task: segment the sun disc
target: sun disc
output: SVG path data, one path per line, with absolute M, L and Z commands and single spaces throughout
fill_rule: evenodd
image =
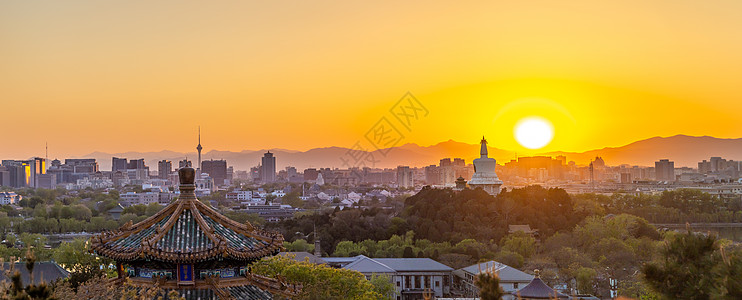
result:
M 520 120 L 515 126 L 514 131 L 515 139 L 524 147 L 530 149 L 537 149 L 542 148 L 550 143 L 554 135 L 554 130 L 550 121 L 540 117 L 528 117 Z

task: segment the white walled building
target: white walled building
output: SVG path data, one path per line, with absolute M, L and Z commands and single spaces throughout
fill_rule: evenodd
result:
M 66 190 L 79 190 L 89 188 L 96 189 L 100 189 L 109 188 L 113 187 L 113 180 L 106 178 L 94 177 L 90 176 L 92 177 L 87 177 L 82 179 L 78 179 L 75 184 L 70 183 L 65 185 Z
M 146 192 L 142 193 L 130 192 L 120 194 L 120 198 L 122 205 L 126 206 L 139 205 L 148 205 L 152 203 L 160 203 L 160 193 L 154 192 Z
M 0 205 L 6 205 L 15 204 L 19 202 L 23 197 L 13 192 L 0 192 Z
M 232 201 L 237 201 L 241 202 L 248 201 L 252 201 L 253 196 L 253 192 L 251 191 L 244 191 L 236 190 L 226 194 L 226 199 Z
M 396 295 L 394 299 L 400 300 L 411 299 L 422 299 L 423 293 L 427 290 L 432 290 L 436 299 L 449 294 L 452 283 L 452 273 L 453 269 L 436 261 L 429 258 L 371 258 L 361 255 L 355 257 L 354 261 L 343 266 L 342 268 L 358 271 L 369 279 L 375 274 L 389 276 L 395 288 Z
M 469 266 L 452 272 L 457 278 L 457 282 L 459 282 L 465 296 L 470 297 L 477 297 L 479 294 L 479 290 L 474 283 L 477 275 L 482 272 L 493 271 L 500 277 L 500 285 L 505 293 L 510 294 L 524 287 L 532 281 L 534 276 L 495 261 L 489 261 Z M 502 299 L 513 299 L 513 295 L 508 295 Z

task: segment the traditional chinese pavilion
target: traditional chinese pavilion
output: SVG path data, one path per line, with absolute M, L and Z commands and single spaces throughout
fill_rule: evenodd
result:
M 239 223 L 224 216 L 198 200 L 195 195 L 195 171 L 191 166 L 179 169 L 180 197 L 156 214 L 137 224 L 127 223 L 117 230 L 103 233 L 92 238 L 91 251 L 99 255 L 116 260 L 119 282 L 128 277 L 135 286 L 145 288 L 156 284 L 166 290 L 176 290 L 187 299 L 272 299 L 274 294 L 289 297 L 296 294 L 298 288 L 277 279 L 252 274 L 249 264 L 266 256 L 274 256 L 282 250 L 283 238 L 282 234 L 257 230 L 249 222 Z
M 535 270 L 535 276 L 530 283 L 521 289 L 515 292 L 516 299 L 521 300 L 535 300 L 548 299 L 552 300 L 563 299 L 570 299 L 570 297 L 564 294 L 558 292 L 547 285 L 540 279 L 540 274 L 539 270 Z

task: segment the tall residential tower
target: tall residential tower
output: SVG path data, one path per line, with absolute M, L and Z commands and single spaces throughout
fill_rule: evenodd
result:
M 276 159 L 270 151 L 266 152 L 261 160 L 262 165 L 261 166 L 261 171 L 260 178 L 263 183 L 270 183 L 275 182 L 276 178 Z

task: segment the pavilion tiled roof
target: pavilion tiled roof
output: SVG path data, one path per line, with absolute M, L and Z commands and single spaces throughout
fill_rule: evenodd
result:
M 249 285 L 245 286 L 237 286 L 224 288 L 221 292 L 210 288 L 206 289 L 191 289 L 187 288 L 173 289 L 163 289 L 162 298 L 164 300 L 169 300 L 168 293 L 173 290 L 177 291 L 179 296 L 189 300 L 216 299 L 226 298 L 229 299 L 239 299 L 254 300 L 273 299 L 272 294 L 253 285 Z
M 537 272 L 536 277 L 527 285 L 515 293 L 516 297 L 519 299 L 568 299 L 571 297 L 558 292 L 545 284 L 539 277 Z
M 34 264 L 33 273 L 33 284 L 46 283 L 51 283 L 59 279 L 63 279 L 69 277 L 69 272 L 54 262 L 38 262 Z M 24 283 L 29 283 L 30 281 L 31 275 L 26 267 L 26 262 L 15 263 L 5 262 L 0 264 L 0 282 L 9 281 L 6 271 L 9 271 L 11 268 L 17 271 L 21 274 L 21 278 Z
M 266 256 L 274 255 L 280 252 L 283 244 L 283 236 L 278 233 L 264 231 L 254 228 L 249 222 L 239 223 L 224 216 L 198 200 L 195 196 L 193 183 L 183 182 L 181 177 L 181 194 L 178 200 L 171 203 L 156 214 L 137 224 L 128 223 L 117 230 L 105 232 L 92 238 L 91 249 L 98 254 L 119 261 L 151 260 L 176 263 L 192 263 L 218 259 L 228 259 L 247 262 L 254 261 Z
M 181 296 L 187 300 L 220 299 L 274 299 L 275 296 L 281 299 L 291 299 L 296 297 L 302 289 L 302 285 L 289 283 L 282 277 L 274 278 L 248 273 L 244 277 L 232 278 L 227 278 L 211 277 L 196 285 L 186 286 L 179 285 L 175 282 L 169 281 L 163 281 L 141 278 L 136 278 L 131 281 L 138 289 L 148 288 L 157 283 L 162 290 L 159 294 L 164 300 L 168 299 L 167 294 L 171 291 L 175 290 Z M 122 279 L 113 279 L 123 283 Z

